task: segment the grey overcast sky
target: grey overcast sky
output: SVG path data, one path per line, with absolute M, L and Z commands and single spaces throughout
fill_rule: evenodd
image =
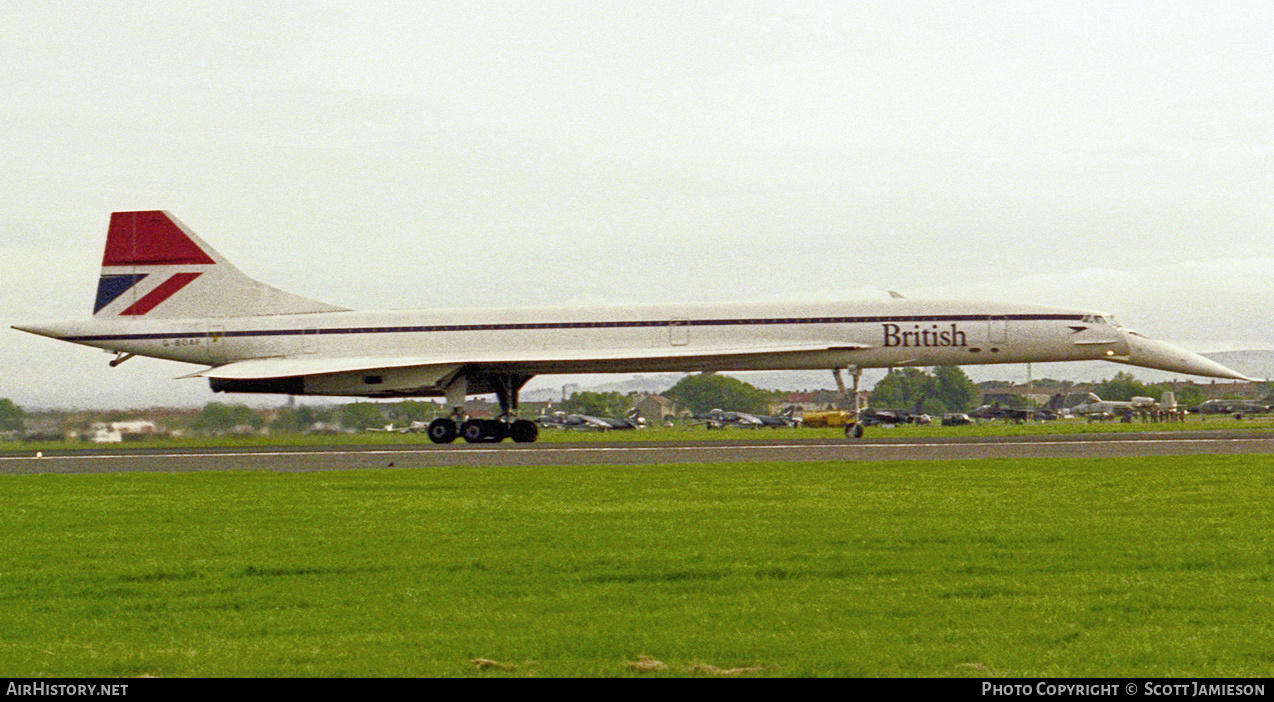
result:
M 214 398 L 203 382 L 171 379 L 196 367 L 141 358 L 109 370 L 105 353 L 11 331 L 8 324 L 88 317 L 110 211 L 167 208 L 250 275 L 289 291 L 357 309 L 880 297 L 890 288 L 918 297 L 982 297 L 1109 310 L 1140 331 L 1202 351 L 1274 347 L 1274 170 L 1274 4 L 1267 2 L 921 2 L 714 2 L 51 2 L 16 0 L 0 5 L 0 87 L 4 148 L 0 149 L 1 395 L 26 406 L 197 404 Z

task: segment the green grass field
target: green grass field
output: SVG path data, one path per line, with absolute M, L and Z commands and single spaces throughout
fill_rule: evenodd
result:
M 747 676 L 1269 676 L 1274 661 L 1274 456 L 1211 456 L 1143 459 L 410 469 L 313 473 L 247 472 L 0 476 L 0 670 L 11 676 L 541 676 L 696 675 L 694 664 L 759 668 Z M 664 672 L 640 673 L 625 666 L 644 654 L 668 664 Z M 512 666 L 477 670 L 479 657 Z

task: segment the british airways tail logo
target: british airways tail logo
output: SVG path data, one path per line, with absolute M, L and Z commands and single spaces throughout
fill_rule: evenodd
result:
M 94 315 L 132 291 L 134 301 L 120 312 L 119 316 L 140 316 L 146 314 L 198 278 L 203 272 L 175 272 L 163 271 L 137 272 L 137 268 L 168 266 L 210 266 L 216 263 L 167 213 L 160 211 L 112 212 L 102 264 L 104 271 L 99 281 L 94 308 Z
M 198 272 L 184 272 L 173 274 L 121 312 L 120 316 L 137 316 L 144 315 L 171 297 L 202 274 Z M 99 280 L 94 310 L 95 314 L 134 288 L 151 274 L 145 273 L 133 273 L 129 274 L 103 274 Z
M 145 278 L 149 274 L 105 274 L 100 277 L 96 297 L 94 309 L 95 314 L 118 298 Z

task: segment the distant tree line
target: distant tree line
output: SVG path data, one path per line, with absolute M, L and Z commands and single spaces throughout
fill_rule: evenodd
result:
M 242 405 L 231 405 L 215 402 L 205 404 L 191 427 L 193 430 L 208 433 L 224 433 L 247 427 L 255 431 L 265 428 L 277 433 L 303 433 L 317 426 L 339 427 L 363 431 L 388 425 L 408 426 L 413 422 L 426 422 L 437 416 L 440 411 L 438 403 L 408 400 L 395 403 L 354 402 L 336 406 L 317 406 L 305 405 L 287 406 L 274 410 L 261 410 Z
M 573 393 L 568 399 L 559 404 L 558 409 L 569 414 L 577 414 L 602 417 L 623 417 L 632 407 L 632 399 L 628 396 L 618 392 L 595 392 L 583 391 Z
M 1137 380 L 1131 373 L 1120 371 L 1113 378 L 1107 379 L 1093 385 L 1090 391 L 1104 400 L 1119 401 L 1129 401 L 1134 397 L 1149 397 L 1158 400 L 1164 392 L 1170 391 L 1174 392 L 1176 401 L 1179 405 L 1190 407 L 1200 404 L 1204 398 L 1202 389 L 1194 386 L 1184 386 L 1178 389 L 1170 383 L 1146 384 Z
M 932 374 L 917 368 L 906 368 L 893 370 L 877 383 L 869 397 L 870 407 L 915 410 L 933 415 L 968 411 L 973 409 L 981 396 L 981 391 L 958 366 L 941 366 L 933 369 Z
M 320 424 L 334 424 L 335 411 L 329 407 L 301 405 L 286 406 L 276 411 L 274 421 L 269 424 L 271 431 L 282 433 L 305 433 Z
M 684 377 L 663 395 L 695 414 L 704 414 L 716 409 L 761 414 L 768 413 L 770 404 L 780 397 L 782 393 L 763 390 L 735 378 L 714 374 L 698 374 Z
M 10 432 L 21 431 L 24 429 L 24 424 L 25 412 L 17 405 L 8 398 L 0 399 L 0 431 Z
M 243 405 L 233 405 L 217 402 L 212 402 L 205 405 L 191 427 L 197 431 L 208 433 L 222 433 L 229 432 L 241 427 L 245 427 L 254 430 L 260 430 L 265 424 L 265 418 L 261 412 Z

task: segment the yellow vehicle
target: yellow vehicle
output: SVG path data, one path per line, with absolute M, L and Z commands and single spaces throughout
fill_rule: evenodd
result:
M 827 427 L 842 427 L 855 424 L 857 420 L 855 412 L 842 410 L 833 410 L 829 411 L 807 411 L 803 413 L 802 425 L 806 427 L 820 428 Z
M 844 427 L 846 438 L 861 438 L 863 434 L 863 427 L 858 421 L 857 413 L 852 411 L 838 410 L 825 411 L 803 412 L 802 426 L 815 428 L 832 427 Z

